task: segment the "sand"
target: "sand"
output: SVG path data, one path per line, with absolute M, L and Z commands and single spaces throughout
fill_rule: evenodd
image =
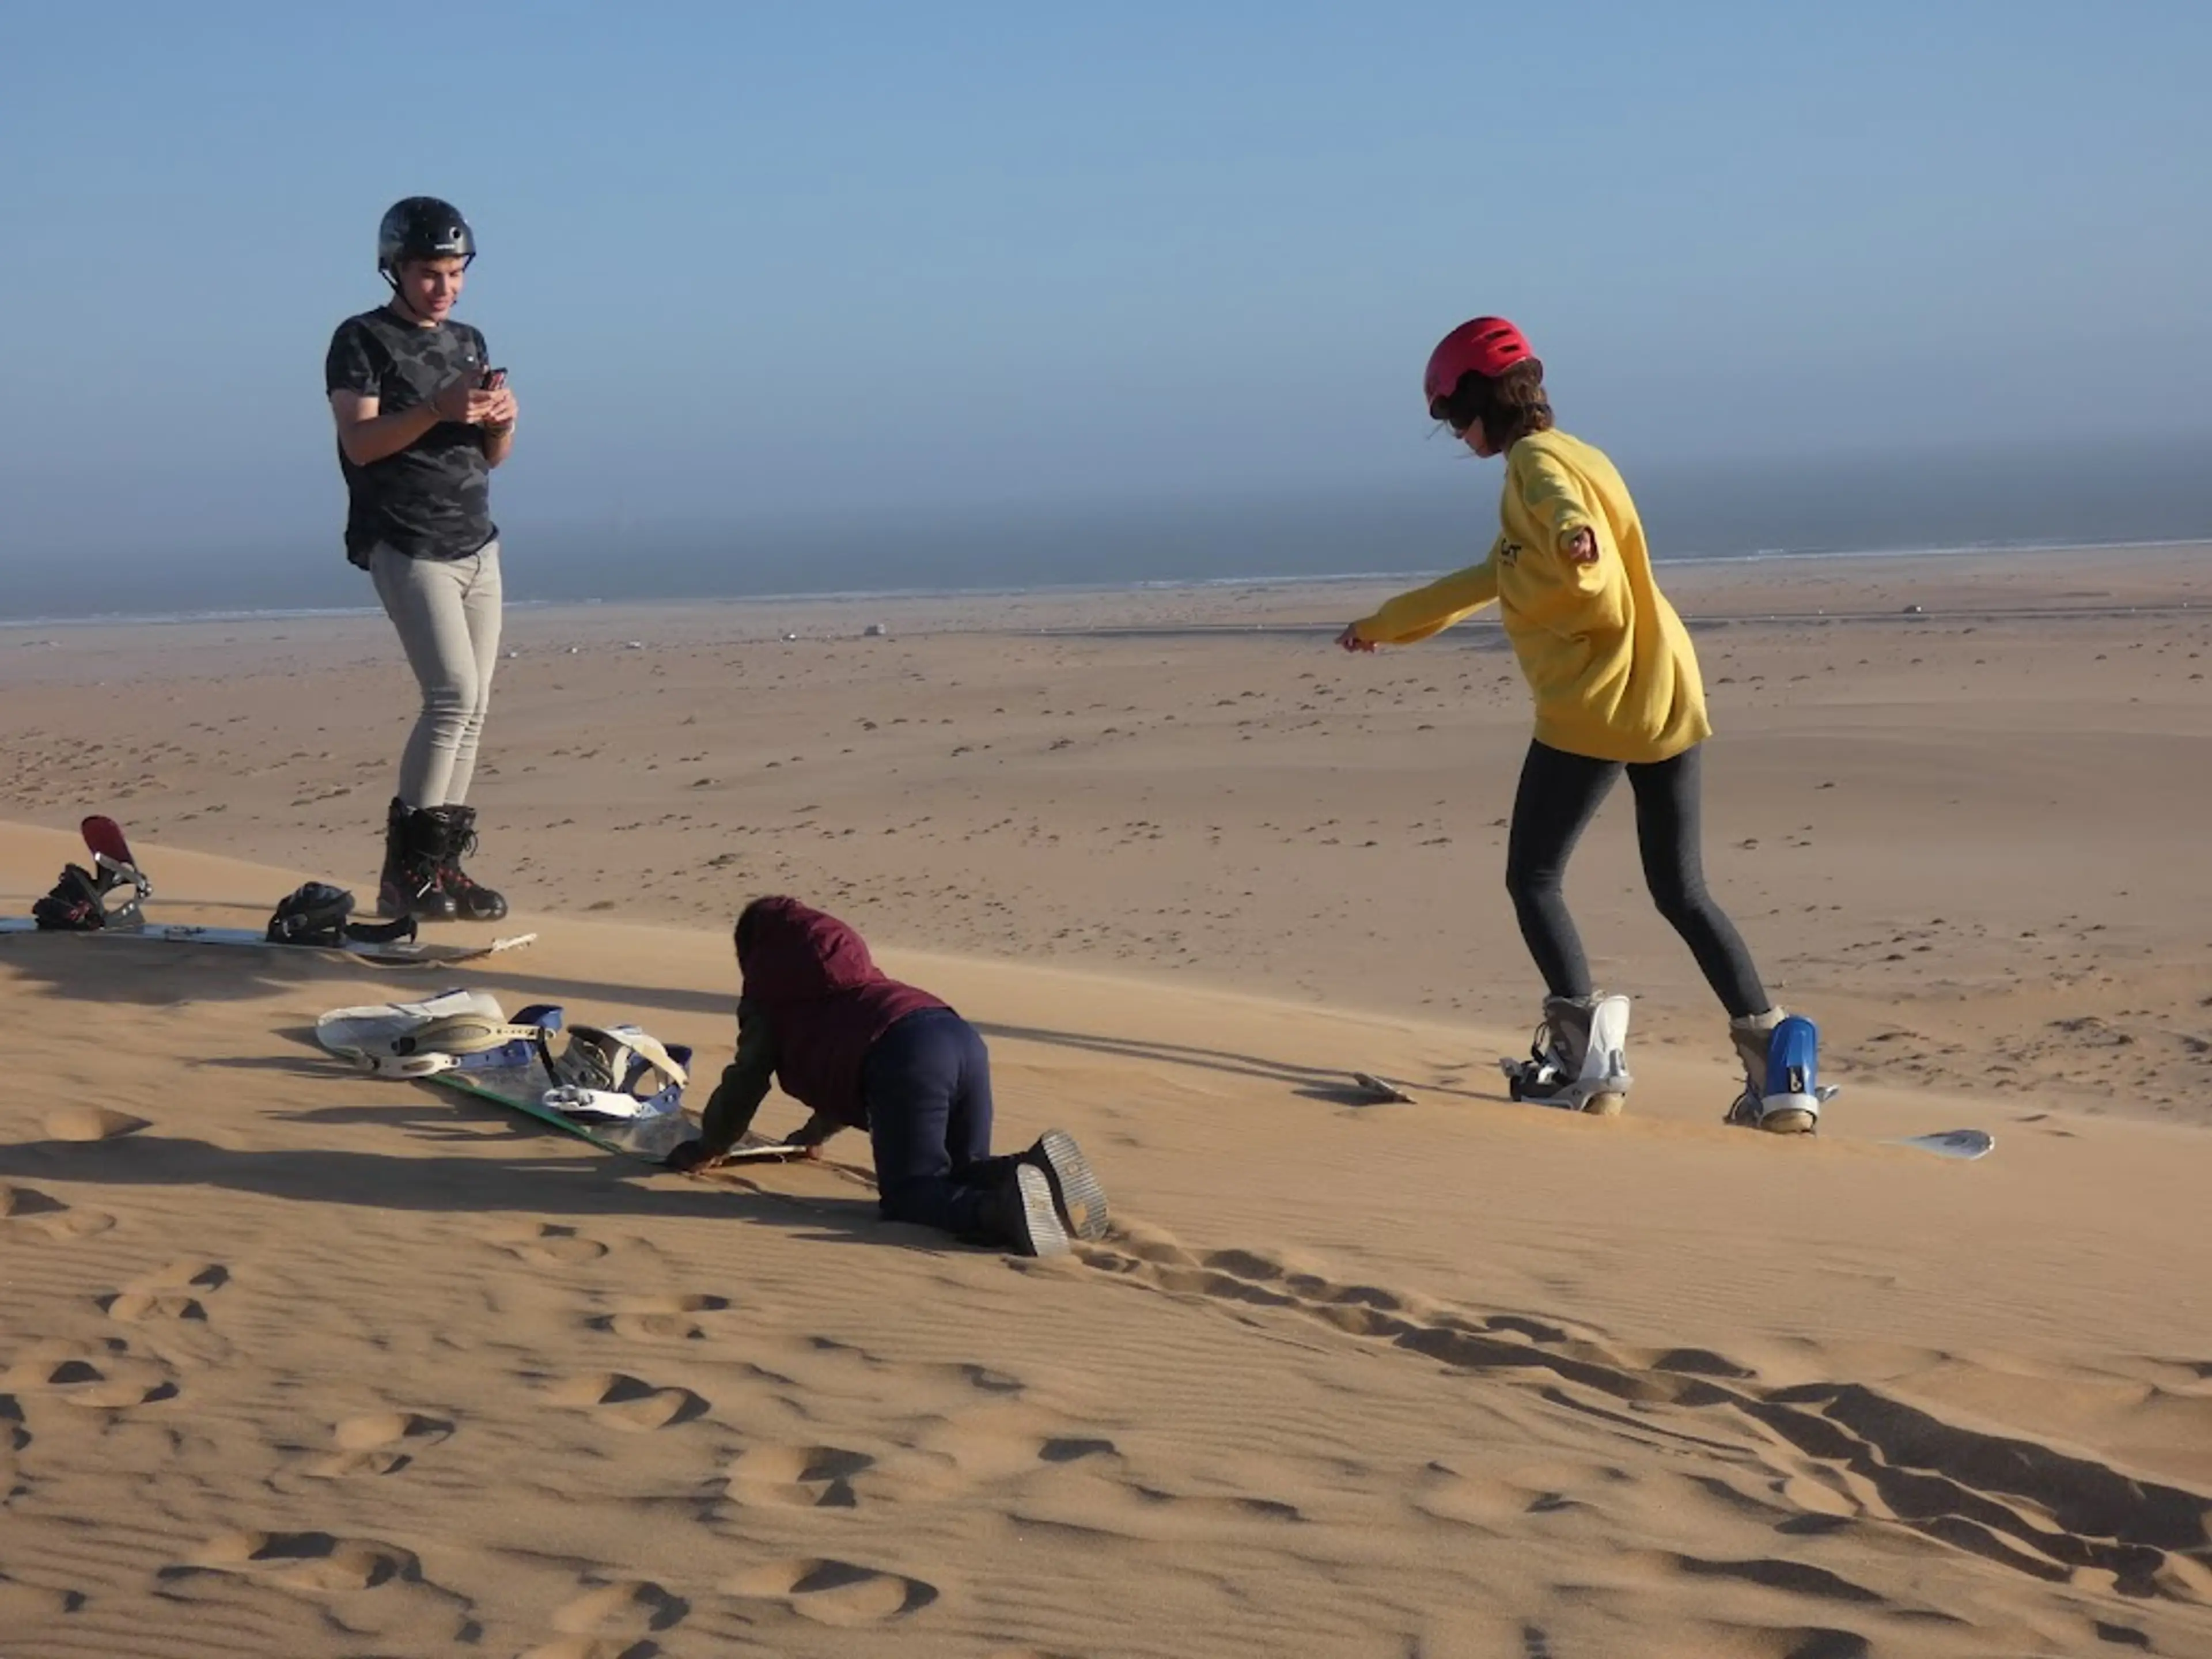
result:
M 1811 1142 L 1728 1131 L 1726 1034 L 1688 960 L 1641 897 L 1625 798 L 1593 830 L 1570 887 L 1602 980 L 1638 997 L 1630 1113 L 1602 1122 L 1508 1103 L 1493 1060 L 1525 1046 L 1537 995 L 1500 888 L 1503 825 L 1528 716 L 1494 627 L 1373 659 L 1330 652 L 1328 635 L 1380 592 L 1352 585 L 956 600 L 515 611 L 483 780 L 482 874 L 509 889 L 533 947 L 441 975 L 143 941 L 0 938 L 0 1006 L 15 1063 L 0 1128 L 0 1655 L 656 1656 L 702 1654 L 1689 1656 L 2212 1655 L 2212 1340 L 2201 1206 L 2212 1171 L 2212 873 L 2201 856 L 2212 613 L 2202 549 L 1687 568 L 1669 574 L 1712 686 L 1709 866 L 1783 1000 L 1820 1018 L 1842 1096 Z M 426 1086 L 350 1075 L 311 1045 L 321 1011 L 462 982 L 696 1044 L 709 1076 L 732 1044 L 727 919 L 756 891 L 794 890 L 860 924 L 893 968 L 951 997 L 990 1036 L 1005 1140 L 1068 1127 L 1108 1178 L 1119 1230 L 1070 1261 L 1022 1263 L 878 1222 L 862 1146 L 711 1184 L 652 1171 Z M 372 890 L 379 824 L 410 690 L 380 619 L 12 629 L 0 646 L 0 908 L 20 914 L 72 854 L 81 811 L 123 817 L 173 916 L 253 921 L 308 874 Z M 1989 1159 L 1954 1164 L 1888 1142 L 1966 1124 L 1998 1136 Z M 1349 1067 L 1405 1083 L 1413 1105 L 1358 1104 Z

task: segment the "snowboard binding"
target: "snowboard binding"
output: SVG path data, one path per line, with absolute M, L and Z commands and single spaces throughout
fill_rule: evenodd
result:
M 119 828 L 109 818 L 91 816 L 79 826 L 93 860 L 92 869 L 69 862 L 53 889 L 33 905 L 33 915 L 40 931 L 135 930 L 144 926 L 143 906 L 153 892 L 149 880 L 137 866 Z
M 319 881 L 309 881 L 279 902 L 264 934 L 268 943 L 342 948 L 349 943 L 386 944 L 414 939 L 417 925 L 411 915 L 385 924 L 356 923 L 349 920 L 355 902 L 350 891 Z

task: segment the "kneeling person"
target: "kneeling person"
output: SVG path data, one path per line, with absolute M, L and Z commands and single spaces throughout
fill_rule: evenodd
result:
M 773 1079 L 813 1115 L 791 1143 L 811 1150 L 845 1127 L 870 1134 L 883 1217 L 939 1228 L 967 1241 L 1042 1256 L 1066 1252 L 1072 1235 L 1088 1240 L 1103 1237 L 1108 1221 L 1103 1191 L 1072 1137 L 1053 1129 L 1021 1155 L 994 1157 L 990 1152 L 993 1110 L 988 1051 L 980 1033 L 940 999 L 880 972 L 860 935 L 842 921 L 787 896 L 767 896 L 750 902 L 736 922 L 735 945 L 741 976 L 738 1051 L 704 1110 L 702 1138 L 672 1151 L 667 1166 L 686 1171 L 715 1162 L 746 1133 Z

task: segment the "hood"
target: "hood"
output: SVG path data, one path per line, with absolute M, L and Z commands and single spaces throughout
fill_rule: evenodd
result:
M 844 922 L 790 897 L 776 896 L 750 904 L 740 919 L 738 951 L 744 995 L 773 1001 L 809 1000 L 856 988 L 881 977 L 861 937 Z

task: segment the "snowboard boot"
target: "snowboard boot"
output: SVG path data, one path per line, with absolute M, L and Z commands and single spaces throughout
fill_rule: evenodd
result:
M 452 898 L 459 921 L 495 921 L 507 915 L 508 905 L 501 894 L 475 880 L 463 869 L 459 860 L 477 851 L 476 809 L 458 804 L 428 810 L 427 815 L 437 821 L 441 836 L 438 871 L 441 889 Z
M 1625 1064 L 1625 1049 L 1631 1006 L 1626 996 L 1595 994 L 1580 998 L 1547 997 L 1528 1060 L 1501 1061 L 1512 1099 L 1604 1115 L 1618 1115 L 1623 1109 L 1632 1079 Z
M 451 920 L 457 915 L 455 902 L 441 884 L 439 851 L 443 841 L 442 831 L 428 811 L 410 808 L 396 796 L 388 807 L 385 859 L 380 882 L 378 915 L 388 918 L 410 916 L 423 921 Z
M 1778 1006 L 1760 1014 L 1732 1019 L 1731 1038 L 1745 1073 L 1745 1085 L 1723 1121 L 1778 1133 L 1806 1133 L 1816 1130 L 1820 1104 L 1834 1091 L 1819 1086 L 1816 1073 L 1817 1035 L 1810 1021 L 1789 1016 Z
M 994 1172 L 997 1177 L 980 1184 L 970 1242 L 1005 1249 L 1019 1255 L 1041 1257 L 1066 1255 L 1071 1248 L 1067 1230 L 1061 1220 L 1050 1183 L 1042 1169 L 1023 1160 L 1011 1160 Z
M 996 1154 L 955 1170 L 950 1178 L 957 1186 L 989 1188 L 1012 1181 L 1018 1168 L 1029 1167 L 1043 1173 L 1062 1226 L 1071 1237 L 1091 1243 L 1104 1238 L 1110 1228 L 1103 1186 L 1071 1134 L 1054 1128 L 1019 1154 Z
M 1109 1231 L 1108 1205 L 1103 1186 L 1074 1139 L 1063 1130 L 1049 1129 L 1020 1157 L 1023 1163 L 1043 1171 L 1060 1215 L 1071 1236 L 1088 1243 L 1104 1239 Z

